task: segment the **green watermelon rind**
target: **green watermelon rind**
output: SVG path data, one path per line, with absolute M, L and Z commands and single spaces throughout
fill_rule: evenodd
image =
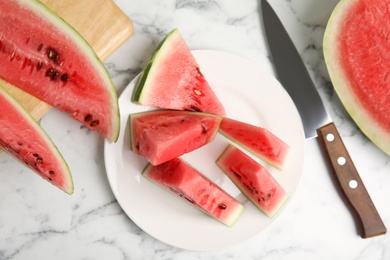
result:
M 168 49 L 170 44 L 169 43 L 171 39 L 175 37 L 179 32 L 178 29 L 174 29 L 168 34 L 163 38 L 157 46 L 152 55 L 149 59 L 143 70 L 140 75 L 138 80 L 134 88 L 133 95 L 132 93 L 131 101 L 139 104 L 146 95 L 147 97 L 146 91 L 144 87 L 149 77 L 148 77 L 151 72 L 154 68 L 154 67 L 158 67 L 155 62 L 157 59 L 158 61 L 160 56 L 164 56 L 165 54 L 164 50 L 164 46 L 168 46 Z
M 113 131 L 110 140 L 116 142 L 119 136 L 120 128 L 120 115 L 118 102 L 118 98 L 116 90 L 112 80 L 108 72 L 103 63 L 91 46 L 83 37 L 79 32 L 45 5 L 37 0 L 17 0 L 22 4 L 29 7 L 29 9 L 38 12 L 43 17 L 51 23 L 59 30 L 71 40 L 72 44 L 76 44 L 77 47 L 81 49 L 83 54 L 85 54 L 90 65 L 94 67 L 99 73 L 101 79 L 104 83 L 105 86 L 110 86 L 107 93 L 110 94 L 111 104 L 112 109 L 111 113 L 112 117 L 112 129 Z
M 0 85 L 0 91 L 5 98 L 21 113 L 30 124 L 31 127 L 39 134 L 42 139 L 47 145 L 47 146 L 52 148 L 51 151 L 55 156 L 62 167 L 63 172 L 67 174 L 63 178 L 68 180 L 66 187 L 58 187 L 70 195 L 74 193 L 74 185 L 72 176 L 68 165 L 60 152 L 57 147 L 51 139 L 39 124 L 35 120 L 22 106 L 18 101 L 14 98 Z
M 352 87 L 349 83 L 348 77 L 340 65 L 341 63 L 339 59 L 341 54 L 337 45 L 339 41 L 338 40 L 341 30 L 340 24 L 345 20 L 349 10 L 353 8 L 349 8 L 357 2 L 355 1 L 351 1 L 341 0 L 334 9 L 330 17 L 324 34 L 323 45 L 323 52 L 325 61 L 331 81 L 335 90 L 348 113 L 358 126 L 363 133 L 380 149 L 387 154 L 390 155 L 390 133 L 381 127 L 364 108 L 364 107 L 360 101 L 352 91 Z

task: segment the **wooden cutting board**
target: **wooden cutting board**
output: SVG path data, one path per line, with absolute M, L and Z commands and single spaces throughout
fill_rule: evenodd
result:
M 125 41 L 130 37 L 133 31 L 133 25 L 130 19 L 116 6 L 112 0 L 40 0 L 77 30 L 93 48 L 101 60 L 105 60 Z M 40 119 L 45 113 L 49 111 L 51 107 L 47 104 L 24 92 L 8 83 L 0 80 L 0 84 L 6 88 L 25 108 L 36 120 Z

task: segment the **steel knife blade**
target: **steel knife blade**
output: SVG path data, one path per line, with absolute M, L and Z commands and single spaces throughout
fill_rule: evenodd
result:
M 360 177 L 335 125 L 326 111 L 320 96 L 313 82 L 303 61 L 285 28 L 270 4 L 265 0 L 261 0 L 261 6 L 264 30 L 274 65 L 277 77 L 281 84 L 287 91 L 294 102 L 301 117 L 305 133 L 306 139 L 318 136 L 329 162 L 342 194 L 350 206 L 356 218 L 357 223 L 361 229 L 361 237 L 366 238 L 381 235 L 386 233 L 386 228 Z

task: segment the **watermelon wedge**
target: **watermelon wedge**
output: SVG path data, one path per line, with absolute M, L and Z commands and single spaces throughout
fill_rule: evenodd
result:
M 37 0 L 0 0 L 0 78 L 60 110 L 66 112 L 89 128 L 96 131 L 109 140 L 116 141 L 119 133 L 119 111 L 116 91 L 112 83 L 111 79 L 102 63 L 88 44 L 74 29 Z
M 180 198 L 214 218 L 230 227 L 235 223 L 242 213 L 244 209 L 244 206 L 216 185 L 203 175 L 179 158 L 177 158 L 157 166 L 154 166 L 150 164 L 146 167 L 142 174 L 147 178 L 170 192 Z
M 224 117 L 220 126 L 219 132 L 234 142 L 260 158 L 279 169 L 283 169 L 284 164 L 290 148 L 286 143 L 266 129 L 236 120 L 230 118 Z
M 139 104 L 153 106 L 165 109 L 170 109 L 203 112 L 224 116 L 225 110 L 200 70 L 199 66 L 178 30 L 174 28 L 160 43 L 149 60 L 140 76 L 138 81 L 135 86 L 132 98 L 132 101 Z
M 323 44 L 325 62 L 334 88 L 345 108 L 361 130 L 372 142 L 386 154 L 390 155 L 390 119 L 389 115 L 390 105 L 390 82 L 389 78 L 390 68 L 390 58 L 389 54 L 390 44 L 388 39 L 390 24 L 389 2 L 381 0 L 359 0 L 351 1 L 341 0 L 333 11 L 326 27 Z
M 273 217 L 288 199 L 288 195 L 280 185 L 265 168 L 239 149 L 230 144 L 216 161 L 217 164 L 242 192 L 254 204 L 269 217 Z
M 154 166 L 173 159 L 207 144 L 213 140 L 218 131 L 222 118 L 218 116 L 206 113 L 168 110 L 156 110 L 152 111 L 142 112 L 129 115 L 129 122 L 131 146 L 132 151 L 142 156 Z
M 46 133 L 28 113 L 23 109 L 19 103 L 8 94 L 4 88 L 0 87 L 0 146 L 9 154 L 38 174 L 43 178 L 67 193 L 72 194 L 74 190 L 72 177 L 67 164 L 58 150 Z

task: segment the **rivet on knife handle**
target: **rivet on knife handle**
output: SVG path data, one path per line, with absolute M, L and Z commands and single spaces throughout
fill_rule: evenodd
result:
M 347 201 L 357 214 L 358 220 L 362 230 L 361 238 L 367 238 L 384 234 L 386 233 L 386 228 L 379 215 L 352 161 L 334 124 L 333 122 L 322 127 L 317 130 L 319 139 L 323 145 L 339 184 L 344 195 Z

